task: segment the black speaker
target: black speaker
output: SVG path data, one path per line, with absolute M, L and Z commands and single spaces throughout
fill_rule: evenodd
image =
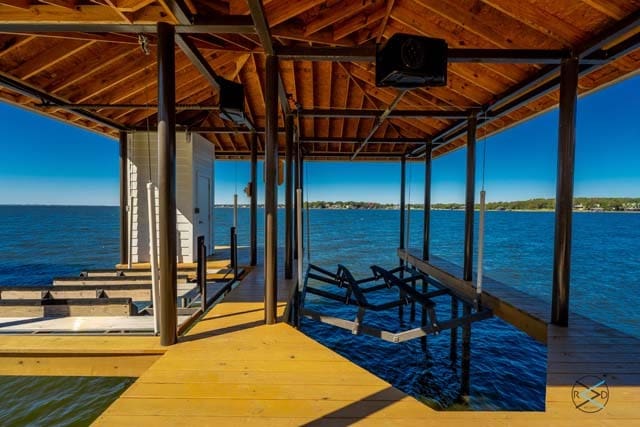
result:
M 447 45 L 445 40 L 399 33 L 395 33 L 383 46 L 378 46 L 376 54 L 376 86 L 389 86 L 399 88 L 413 88 L 425 86 L 445 86 L 447 81 Z
M 219 106 L 222 118 L 232 121 L 238 124 L 243 124 L 245 121 L 244 106 L 244 88 L 242 84 L 221 78 L 217 79 L 220 87 L 219 92 Z

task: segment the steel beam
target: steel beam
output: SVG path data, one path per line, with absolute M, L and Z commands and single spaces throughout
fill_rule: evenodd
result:
M 277 320 L 277 213 L 277 192 L 278 158 L 278 137 L 277 133 L 278 119 L 277 103 L 278 97 L 278 59 L 273 55 L 266 55 L 266 88 L 265 92 L 266 126 L 265 169 L 265 255 L 264 259 L 265 265 L 265 323 L 274 324 Z
M 385 110 L 347 109 L 304 109 L 299 112 L 302 117 L 331 118 L 373 118 L 381 116 Z M 429 118 L 452 119 L 457 119 L 466 118 L 468 115 L 467 111 L 457 110 L 395 110 L 387 113 L 387 118 Z
M 176 246 L 177 242 L 176 205 L 176 159 L 175 104 L 175 56 L 174 41 L 175 37 L 173 25 L 165 23 L 157 23 L 158 41 L 158 173 L 159 189 L 160 295 L 160 337 L 161 345 L 166 346 L 174 344 L 177 340 L 177 310 L 176 306 L 177 286 Z
M 291 279 L 293 271 L 293 247 L 294 243 L 293 238 L 293 153 L 293 133 L 294 119 L 293 114 L 285 117 L 286 141 L 285 170 L 285 279 Z
M 568 326 L 571 257 L 573 195 L 575 151 L 576 134 L 575 136 L 579 60 L 576 56 L 563 61 L 561 69 L 560 97 L 559 106 L 558 163 L 556 198 L 553 282 L 552 303 L 552 323 L 561 326 Z
M 459 48 L 448 48 L 447 59 L 449 63 L 504 63 L 517 64 L 521 63 L 534 64 L 558 64 L 569 55 L 569 50 L 543 49 L 481 49 Z M 298 46 L 284 46 L 276 48 L 276 53 L 281 59 L 294 60 L 320 61 L 355 62 L 376 62 L 376 45 L 371 45 L 353 47 L 320 47 Z M 599 63 L 603 60 L 597 54 L 587 60 L 593 63 Z
M 404 89 L 400 89 L 391 104 L 383 112 L 377 119 L 374 125 L 368 134 L 355 151 L 352 156 L 350 160 L 354 160 L 364 147 L 369 143 L 373 136 L 377 131 L 380 127 L 384 121 L 389 115 L 396 107 L 404 95 L 408 91 Z
M 0 33 L 25 33 L 29 34 L 69 32 L 82 33 L 114 33 L 137 34 L 143 33 L 154 34 L 158 28 L 152 24 L 95 23 L 0 23 Z M 197 22 L 189 25 L 177 25 L 173 28 L 177 34 L 255 34 L 255 28 L 251 17 L 240 15 L 229 15 Z
M 618 43 L 603 50 L 604 47 L 632 31 L 640 25 L 640 9 L 600 33 L 593 38 L 582 47 L 576 50 L 578 57 L 585 60 L 579 68 L 579 76 L 585 75 L 640 47 L 640 36 L 636 34 Z M 528 103 L 556 89 L 560 83 L 559 73 L 560 65 L 547 65 L 529 79 L 508 89 L 482 108 L 483 113 L 488 113 L 487 119 L 481 119 L 477 126 L 479 128 Z M 433 141 L 441 146 L 445 145 L 456 139 L 465 132 L 466 121 L 460 121 L 433 136 Z M 418 156 L 425 152 L 423 147 L 419 147 L 410 153 L 411 156 Z
M 37 104 L 36 107 L 41 108 L 49 108 L 53 109 L 64 108 L 78 108 L 88 110 L 100 110 L 104 109 L 127 110 L 157 109 L 158 105 L 154 103 L 155 104 L 95 104 L 83 103 L 77 104 L 69 103 L 58 105 L 45 103 L 43 104 Z M 219 106 L 202 105 L 192 104 L 176 104 L 176 111 L 219 111 Z
M 204 78 L 208 81 L 210 85 L 216 89 L 220 89 L 220 78 L 194 44 L 185 36 L 181 35 L 177 35 L 175 39 L 177 44 L 193 65 Z
M 254 267 L 257 263 L 257 200 L 258 196 L 257 179 L 257 169 L 258 147 L 258 138 L 256 133 L 252 133 L 251 138 L 250 169 L 250 186 L 251 190 L 250 205 L 250 265 Z
M 120 206 L 119 212 L 120 234 L 120 264 L 128 264 L 128 216 L 127 212 L 128 206 L 128 184 L 127 161 L 127 148 L 128 136 L 126 132 L 121 131 L 119 134 L 119 184 Z
M 254 23 L 256 32 L 264 49 L 266 55 L 277 55 L 274 48 L 270 28 L 266 18 L 266 17 L 261 0 L 247 0 L 252 18 Z M 291 111 L 282 79 L 276 68 L 277 78 L 277 91 L 281 106 L 284 115 L 290 115 Z
M 362 143 L 362 139 L 354 138 L 328 137 L 307 137 L 305 138 L 301 138 L 300 142 L 304 144 L 317 143 L 339 143 L 337 144 L 346 143 Z M 369 138 L 368 143 L 398 144 L 416 144 L 425 145 L 425 139 L 423 138 Z
M 28 97 L 38 99 L 45 103 L 57 106 L 62 109 L 75 114 L 81 117 L 114 130 L 123 131 L 127 130 L 126 127 L 116 122 L 81 108 L 73 107 L 63 107 L 69 104 L 67 100 L 47 93 L 35 87 L 21 81 L 5 73 L 0 73 L 0 86 Z

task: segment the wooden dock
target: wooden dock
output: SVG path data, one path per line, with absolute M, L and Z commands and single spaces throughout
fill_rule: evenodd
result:
M 404 425 L 447 426 L 453 425 L 566 426 L 633 425 L 640 422 L 640 340 L 574 314 L 570 329 L 548 326 L 548 353 L 549 367 L 546 394 L 546 412 L 473 411 L 435 411 L 284 323 L 271 326 L 264 325 L 262 269 L 258 268 L 248 275 L 224 302 L 215 307 L 175 346 L 171 347 L 110 407 L 96 420 L 95 425 L 251 425 Z M 611 393 L 606 408 L 596 413 L 586 413 L 577 409 L 572 399 L 572 388 L 575 381 L 586 375 L 596 375 L 605 379 Z M 283 313 L 291 282 L 279 280 L 279 314 Z

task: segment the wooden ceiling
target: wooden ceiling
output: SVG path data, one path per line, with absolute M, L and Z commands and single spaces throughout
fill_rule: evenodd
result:
M 144 54 L 135 31 L 119 31 L 117 25 L 105 26 L 108 32 L 88 32 L 88 27 L 55 27 L 67 24 L 101 24 L 150 25 L 160 21 L 184 24 L 185 14 L 196 17 L 196 22 L 225 22 L 225 16 L 231 24 L 251 12 L 246 0 L 0 0 L 0 99 L 115 137 L 120 129 L 143 129 L 155 126 L 157 93 L 154 33 L 148 33 L 149 54 Z M 399 32 L 444 38 L 452 49 L 515 49 L 574 50 L 577 54 L 594 45 L 601 53 L 627 43 L 611 61 L 584 66 L 579 83 L 579 93 L 589 92 L 640 70 L 638 43 L 640 0 L 263 0 L 263 6 L 275 49 L 372 46 Z M 436 157 L 465 144 L 464 118 L 401 117 L 404 110 L 480 111 L 480 136 L 496 133 L 557 105 L 557 65 L 491 61 L 449 62 L 447 86 L 409 90 L 395 105 L 395 113 L 382 121 L 367 145 L 361 144 L 399 93 L 394 89 L 375 87 L 374 63 L 365 58 L 355 61 L 345 57 L 341 62 L 280 59 L 280 73 L 289 108 L 307 111 L 331 110 L 330 117 L 314 117 L 303 114 L 299 117 L 300 134 L 309 158 L 322 159 L 350 158 L 361 147 L 358 160 L 396 159 L 408 150 L 419 150 L 422 141 L 436 137 Z M 185 34 L 217 74 L 245 85 L 246 113 L 259 132 L 265 125 L 265 54 L 259 33 L 244 30 L 236 33 Z M 180 48 L 176 47 L 176 72 L 177 102 L 183 105 L 177 115 L 177 124 L 194 129 L 206 129 L 221 158 L 247 157 L 251 140 L 249 133 L 220 118 L 216 109 L 219 94 Z M 363 110 L 368 117 L 340 116 L 340 110 Z M 522 102 L 508 104 L 520 95 Z M 280 134 L 280 144 L 284 149 L 284 135 Z M 258 139 L 261 149 L 264 142 L 261 134 Z M 280 125 L 285 126 L 281 110 Z

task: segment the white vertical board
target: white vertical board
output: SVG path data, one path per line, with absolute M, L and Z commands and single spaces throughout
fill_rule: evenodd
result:
M 213 144 L 201 135 L 195 133 L 190 136 L 193 147 L 193 173 L 194 191 L 196 201 L 194 206 L 198 209 L 199 213 L 194 216 L 194 224 L 198 225 L 200 221 L 208 221 L 208 227 L 203 228 L 206 230 L 205 241 L 208 253 L 213 253 L 214 243 L 214 202 L 215 192 L 214 169 L 215 149 Z M 198 187 L 198 182 L 202 187 L 207 180 L 209 182 L 208 197 L 208 203 L 198 204 L 198 196 L 203 200 L 207 199 Z M 203 232 L 194 226 L 193 245 L 194 254 L 197 254 L 197 236 Z
M 152 182 L 157 189 L 158 185 L 157 174 L 158 147 L 157 133 L 136 132 L 129 135 L 128 155 L 129 177 L 129 194 L 132 199 L 133 218 L 130 233 L 132 241 L 132 262 L 149 262 L 149 251 L 148 204 L 146 186 L 148 182 Z M 176 137 L 176 205 L 177 231 L 178 235 L 177 262 L 193 262 L 195 242 L 193 238 L 194 201 L 193 166 L 193 145 L 184 132 L 177 132 Z M 156 219 L 158 224 L 159 214 L 156 210 Z M 156 199 L 156 209 L 160 202 Z

